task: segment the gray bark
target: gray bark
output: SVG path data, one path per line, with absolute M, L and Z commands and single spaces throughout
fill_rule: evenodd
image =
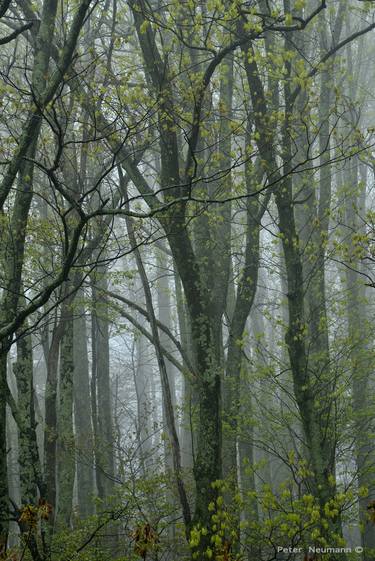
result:
M 195 387 L 190 377 L 186 375 L 183 378 L 182 411 L 182 417 L 180 430 L 181 440 L 181 459 L 183 468 L 192 469 L 194 464 L 194 442 L 193 419 L 197 404 L 197 397 L 195 394 Z M 191 345 L 191 331 L 190 320 L 188 314 L 180 280 L 174 267 L 174 282 L 176 297 L 176 302 L 178 319 L 181 345 L 186 351 L 190 363 L 192 362 L 193 356 Z M 184 365 L 187 372 L 189 369 L 184 361 Z
M 75 442 L 76 454 L 76 469 L 78 504 L 78 510 L 80 517 L 85 518 L 94 513 L 93 497 L 94 493 L 94 469 L 93 434 L 91 408 L 90 391 L 89 368 L 87 341 L 87 332 L 84 305 L 79 301 L 83 296 L 83 290 L 77 294 L 73 324 L 73 346 L 74 368 L 73 383 L 74 405 Z
M 151 387 L 153 376 L 153 371 L 150 354 L 150 348 L 146 338 L 142 333 L 135 334 L 136 357 L 136 361 L 134 377 L 137 401 L 137 431 L 139 440 L 140 452 L 140 459 L 144 476 L 147 476 L 148 471 L 151 467 L 152 461 L 152 446 L 153 442 L 152 433 L 152 411 L 156 406 L 156 402 L 152 398 L 151 391 Z M 146 323 L 145 318 L 140 316 L 139 321 L 141 325 Z
M 160 322 L 173 332 L 171 316 L 171 308 L 170 289 L 168 276 L 168 270 L 166 261 L 158 251 L 157 256 L 157 265 L 158 277 L 157 292 L 158 314 L 158 318 Z M 172 363 L 165 357 L 165 363 L 170 391 L 172 408 L 175 412 L 176 402 L 176 393 L 175 384 L 177 371 Z M 171 341 L 164 331 L 159 330 L 160 342 L 162 346 L 172 354 L 175 350 Z M 166 441 L 165 446 L 165 459 L 167 468 L 171 469 L 173 464 L 173 460 L 171 456 L 168 443 Z M 166 414 L 164 400 L 163 398 L 163 412 L 164 422 L 166 426 Z M 178 422 L 175 415 L 175 420 L 177 435 L 179 434 L 178 427 Z
M 92 290 L 93 306 L 92 318 L 93 322 L 93 368 L 92 377 L 96 385 L 96 390 L 93 397 L 96 401 L 95 422 L 96 426 L 95 443 L 96 484 L 99 497 L 104 499 L 112 495 L 114 491 L 114 476 L 115 472 L 114 455 L 114 436 L 112 412 L 112 404 L 109 357 L 109 329 L 108 308 L 106 296 L 97 294 L 100 287 L 107 288 L 106 272 L 105 267 L 98 267 L 95 285 Z
M 0 555 L 5 555 L 7 545 L 9 526 L 8 517 L 7 515 L 9 506 L 8 503 L 8 490 L 7 455 L 7 424 L 6 419 L 7 371 L 7 357 L 5 353 L 0 353 L 0 512 L 4 514 L 0 517 Z
M 27 335 L 20 338 L 17 342 L 17 360 L 13 368 L 16 381 L 18 398 L 17 403 L 18 413 L 20 422 L 19 431 L 19 452 L 20 484 L 21 500 L 23 504 L 36 504 L 37 500 L 37 492 L 44 493 L 44 487 L 36 433 L 35 397 L 34 386 L 33 357 L 31 335 Z
M 58 436 L 57 441 L 58 463 L 57 469 L 58 477 L 58 482 L 57 523 L 62 526 L 70 527 L 73 502 L 73 491 L 75 467 L 75 446 L 73 428 L 73 379 L 74 367 L 73 344 L 73 319 L 72 298 L 68 298 L 63 304 L 61 321 L 63 324 L 63 334 L 60 347 L 59 392 L 59 397 L 57 427 L 57 432 Z

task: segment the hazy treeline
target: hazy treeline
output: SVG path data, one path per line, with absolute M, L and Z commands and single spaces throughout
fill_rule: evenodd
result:
M 0 0 L 0 237 L 0 559 L 18 561 L 249 560 L 375 559 L 375 521 L 374 230 L 374 2 L 357 0 L 169 0 Z

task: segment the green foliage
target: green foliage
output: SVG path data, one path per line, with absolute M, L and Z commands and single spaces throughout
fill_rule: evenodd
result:
M 308 493 L 298 493 L 291 482 L 284 483 L 275 491 L 268 485 L 263 485 L 260 489 L 237 494 L 228 502 L 230 485 L 222 480 L 213 484 L 219 493 L 217 499 L 209 504 L 210 522 L 207 526 L 195 525 L 190 532 L 190 544 L 193 559 L 198 557 L 202 542 L 206 543 L 204 552 L 205 558 L 221 561 L 243 560 L 243 552 L 251 552 L 263 559 L 272 559 L 276 552 L 276 547 L 289 548 L 291 544 L 306 552 L 310 546 L 325 548 L 329 547 L 346 548 L 346 543 L 340 534 L 336 523 L 338 519 L 349 520 L 354 514 L 356 496 L 352 491 L 338 492 L 322 506 L 316 497 Z M 237 512 L 247 513 L 241 520 L 239 529 L 237 523 Z M 366 496 L 367 490 L 361 487 L 357 496 Z
M 168 501 L 166 491 L 170 485 L 170 476 L 161 472 L 149 477 L 141 477 L 118 487 L 116 496 L 107 497 L 106 503 L 97 498 L 95 502 L 97 514 L 82 520 L 74 513 L 71 528 L 60 528 L 54 533 L 50 546 L 51 555 L 48 561 L 140 561 L 147 552 L 147 561 L 156 559 L 159 552 L 174 550 L 179 552 L 179 559 L 185 559 L 188 554 L 187 544 L 184 548 L 185 537 L 183 524 L 177 523 L 174 541 L 169 536 L 169 530 L 176 515 L 175 506 Z M 31 531 L 41 552 L 43 550 L 43 543 L 41 522 L 52 513 L 44 503 L 37 506 L 26 505 L 20 514 L 25 529 L 21 544 L 21 549 L 15 549 L 12 554 L 18 555 L 24 550 L 24 561 L 34 561 L 28 547 Z

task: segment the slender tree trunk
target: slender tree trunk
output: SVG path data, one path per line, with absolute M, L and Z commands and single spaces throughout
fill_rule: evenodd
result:
M 168 270 L 166 260 L 162 258 L 160 252 L 157 252 L 157 258 L 158 274 L 159 276 L 157 288 L 158 316 L 159 321 L 169 329 L 173 331 L 171 316 L 170 288 L 167 273 Z M 177 374 L 176 368 L 170 362 L 166 357 L 165 362 L 171 396 L 172 405 L 174 412 L 176 405 L 176 398 L 175 381 Z M 163 331 L 159 329 L 159 333 L 161 345 L 173 354 L 174 350 L 173 346 L 167 334 Z M 170 452 L 168 448 L 168 444 L 166 441 L 165 452 L 165 460 L 167 469 L 170 470 L 173 465 L 173 460 Z M 166 425 L 166 416 L 165 405 L 163 401 L 163 414 Z M 175 420 L 177 435 L 179 432 L 177 419 L 175 416 Z
M 20 468 L 19 457 L 19 441 L 17 437 L 17 424 L 13 417 L 9 407 L 8 406 L 7 417 L 7 437 L 8 453 L 7 457 L 8 479 L 8 490 L 10 499 L 17 505 L 21 504 L 19 477 Z M 11 548 L 17 546 L 19 542 L 19 530 L 17 521 L 9 521 L 9 528 L 8 547 Z M 8 364 L 8 370 L 11 369 L 10 364 Z
M 60 347 L 60 369 L 59 392 L 59 400 L 57 430 L 58 438 L 57 442 L 58 458 L 58 491 L 57 522 L 63 526 L 69 527 L 71 519 L 73 499 L 73 492 L 75 465 L 75 448 L 73 428 L 73 375 L 74 369 L 73 346 L 73 319 L 72 300 L 70 297 L 63 305 L 61 321 L 63 324 L 63 334 Z
M 93 365 L 95 369 L 92 374 L 96 387 L 96 440 L 95 445 L 96 467 L 96 481 L 99 498 L 104 499 L 112 495 L 114 490 L 114 441 L 110 374 L 109 353 L 109 331 L 108 308 L 106 297 L 102 293 L 98 297 L 98 291 L 102 287 L 107 289 L 106 271 L 104 267 L 98 267 L 92 294 L 93 298 L 93 328 L 94 332 L 93 339 L 95 346 L 93 350 Z
M 255 466 L 253 407 L 252 397 L 254 389 L 248 379 L 249 373 L 248 368 L 242 360 L 239 375 L 239 409 L 237 414 L 238 420 L 237 436 L 238 442 L 238 455 L 239 489 L 242 496 L 244 507 L 240 517 L 247 522 L 257 522 L 259 517 L 257 501 L 252 494 L 256 491 Z M 245 552 L 248 561 L 252 561 L 260 555 L 259 549 L 254 541 L 245 548 Z M 246 543 L 246 532 L 239 530 L 239 535 L 241 543 Z M 253 540 L 253 536 L 248 536 Z
M 191 379 L 185 374 L 183 381 L 182 410 L 182 417 L 180 435 L 181 433 L 181 459 L 183 468 L 192 469 L 194 464 L 194 414 L 197 403 L 197 397 Z M 177 272 L 174 266 L 174 281 L 176 296 L 176 300 L 179 328 L 181 345 L 187 352 L 190 362 L 193 360 L 193 354 L 191 346 L 191 331 L 190 320 L 184 299 L 181 283 Z
M 94 462 L 92 417 L 90 395 L 89 367 L 87 341 L 87 332 L 84 305 L 79 302 L 84 293 L 80 291 L 77 296 L 75 314 L 73 322 L 73 331 L 74 335 L 73 342 L 74 371 L 73 382 L 76 461 L 78 508 L 80 517 L 85 518 L 94 513 L 93 497 L 94 493 Z
M 171 308 L 170 287 L 168 275 L 168 265 L 165 252 L 157 251 L 157 268 L 159 278 L 157 288 L 158 314 L 158 319 L 173 332 L 171 313 Z M 176 384 L 177 370 L 169 360 L 165 357 L 165 365 L 171 399 L 171 404 L 174 414 L 174 421 L 177 435 L 180 444 L 180 434 L 177 415 L 176 414 Z M 167 473 L 173 476 L 173 455 L 169 439 L 164 439 L 164 454 Z M 173 354 L 174 351 L 172 342 L 164 331 L 159 330 L 160 342 L 163 347 Z M 169 538 L 174 542 L 176 534 L 176 525 L 174 519 L 175 517 L 173 513 L 169 520 L 168 529 Z M 171 507 L 178 508 L 178 501 L 175 494 L 171 489 L 167 489 L 166 500 Z M 164 391 L 163 393 L 163 425 L 168 428 L 168 413 L 166 407 Z M 180 450 L 180 460 L 182 469 L 182 464 L 181 449 Z
M 146 477 L 151 467 L 152 457 L 152 407 L 156 407 L 155 401 L 151 399 L 150 387 L 153 375 L 153 370 L 150 358 L 149 345 L 146 338 L 140 333 L 137 333 L 135 342 L 136 350 L 136 361 L 134 377 L 137 401 L 137 429 L 139 440 L 140 456 L 140 460 L 144 476 Z M 142 326 L 146 323 L 144 316 L 140 316 L 138 320 Z
M 46 361 L 47 363 L 47 374 L 45 392 L 45 418 L 44 441 L 44 477 L 46 488 L 46 500 L 52 506 L 53 512 L 53 517 L 55 517 L 56 506 L 57 480 L 57 456 L 56 452 L 57 438 L 57 387 L 59 356 L 60 342 L 62 335 L 62 325 L 60 321 L 54 328 L 53 331 Z
M 8 518 L 8 512 L 9 508 L 8 499 L 7 449 L 7 433 L 6 410 L 7 380 L 7 353 L 3 351 L 0 354 L 0 514 L 0 556 L 5 555 L 7 545 L 9 525 Z

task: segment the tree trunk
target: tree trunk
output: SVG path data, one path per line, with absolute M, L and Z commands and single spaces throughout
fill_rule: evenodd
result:
M 60 342 L 62 335 L 62 326 L 61 321 L 54 327 L 51 342 L 47 352 L 46 363 L 47 361 L 47 374 L 45 390 L 45 418 L 44 441 L 44 477 L 46 488 L 46 499 L 53 509 L 53 518 L 55 517 L 56 505 L 57 481 L 57 457 L 56 453 L 57 437 L 57 385 L 58 371 Z
M 17 342 L 17 360 L 13 367 L 13 371 L 16 379 L 18 399 L 17 402 L 18 416 L 20 424 L 18 428 L 19 432 L 19 456 L 21 500 L 23 504 L 36 504 L 38 488 L 41 495 L 45 492 L 44 485 L 42 478 L 41 465 L 38 448 L 36 432 L 35 403 L 35 396 L 33 378 L 33 361 L 32 342 L 31 335 L 23 335 Z
M 166 259 L 157 251 L 157 264 L 158 278 L 157 290 L 158 312 L 158 318 L 160 322 L 173 332 L 171 316 L 170 287 L 168 277 L 168 269 Z M 176 402 L 175 380 L 177 375 L 177 370 L 166 357 L 165 362 L 173 409 L 175 412 Z M 163 347 L 173 354 L 174 350 L 173 345 L 170 339 L 164 331 L 159 330 L 160 342 Z M 168 470 L 172 469 L 173 461 L 169 448 L 169 443 L 165 440 L 165 458 L 166 466 Z M 166 426 L 166 414 L 164 400 L 163 398 L 163 409 L 164 425 Z M 179 433 L 177 419 L 175 416 L 175 421 L 177 433 Z
M 180 433 L 181 435 L 181 455 L 182 467 L 188 469 L 192 469 L 194 464 L 194 432 L 193 427 L 194 423 L 193 419 L 198 399 L 195 393 L 194 385 L 189 377 L 185 375 L 183 381 L 182 410 L 182 417 Z M 191 363 L 193 359 L 193 354 L 191 344 L 191 328 L 181 283 L 176 267 L 174 267 L 174 281 L 180 338 L 181 343 L 189 358 Z
M 58 490 L 57 521 L 61 526 L 69 527 L 71 519 L 73 499 L 73 492 L 75 465 L 75 451 L 73 427 L 73 376 L 74 368 L 73 345 L 73 321 L 72 298 L 70 298 L 63 303 L 61 321 L 63 324 L 63 334 L 60 347 L 60 368 L 59 391 L 59 400 L 57 430 L 58 440 L 57 439 L 58 461 Z
M 98 297 L 98 291 L 102 287 L 107 289 L 106 271 L 104 267 L 98 267 L 92 292 L 93 302 L 93 341 L 96 345 L 93 349 L 93 365 L 95 369 L 92 374 L 96 384 L 96 419 L 97 429 L 95 447 L 96 481 L 99 498 L 106 499 L 114 493 L 114 441 L 110 374 L 109 353 L 109 331 L 108 308 L 106 296 L 101 293 Z
M 0 556 L 5 556 L 7 544 L 9 527 L 8 516 L 9 504 L 8 499 L 7 448 L 7 433 L 6 410 L 7 380 L 7 353 L 1 350 L 0 355 L 0 514 Z
M 136 361 L 134 377 L 137 401 L 137 431 L 139 440 L 140 460 L 144 476 L 147 477 L 148 472 L 152 464 L 152 408 L 156 407 L 156 403 L 151 398 L 150 388 L 153 376 L 153 369 L 150 363 L 150 348 L 144 335 L 137 332 L 135 341 L 136 351 Z M 141 325 L 146 323 L 144 316 L 138 317 Z
M 81 518 L 85 518 L 94 513 L 93 497 L 94 493 L 94 462 L 91 402 L 88 398 L 90 394 L 89 365 L 88 356 L 86 323 L 84 306 L 79 299 L 83 297 L 83 291 L 79 291 L 76 299 L 75 316 L 73 322 L 73 331 L 74 335 L 73 342 L 74 371 L 73 380 L 74 408 L 75 433 L 76 465 L 78 505 L 78 511 Z

